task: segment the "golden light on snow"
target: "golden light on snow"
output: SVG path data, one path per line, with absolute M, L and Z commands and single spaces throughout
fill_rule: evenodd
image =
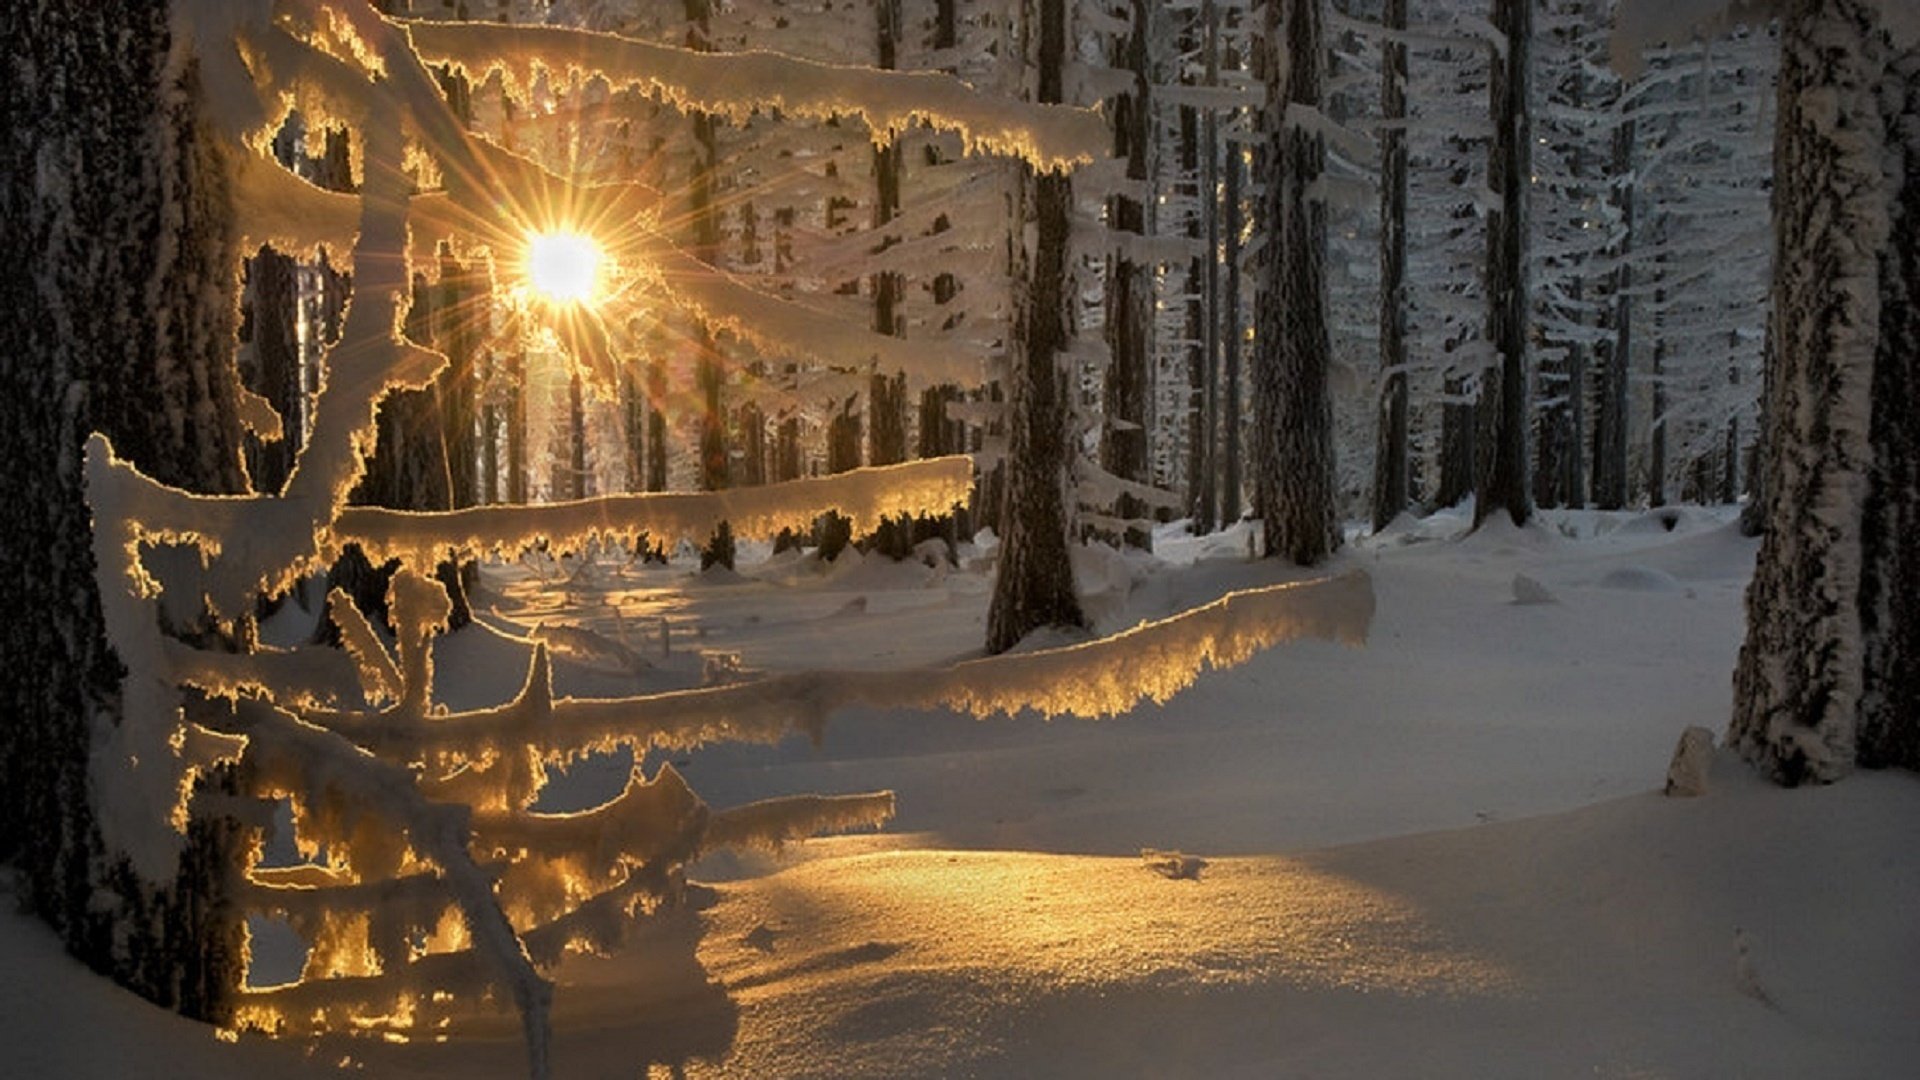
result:
M 526 261 L 527 277 L 535 292 L 552 302 L 565 304 L 584 303 L 593 299 L 597 290 L 603 258 L 600 246 L 591 238 L 578 232 L 556 231 L 532 234 L 528 239 Z

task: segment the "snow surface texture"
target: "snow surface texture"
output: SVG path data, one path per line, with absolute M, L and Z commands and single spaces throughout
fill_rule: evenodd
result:
M 977 721 L 963 714 L 857 709 L 836 721 L 829 742 L 715 747 L 684 760 L 685 777 L 719 802 L 806 791 L 887 787 L 898 793 L 897 833 L 791 843 L 782 854 L 715 855 L 690 870 L 692 907 L 657 919 L 608 957 L 572 957 L 555 969 L 554 1073 L 627 1076 L 684 1063 L 690 1076 L 1434 1077 L 1896 1077 L 1919 1059 L 1920 858 L 1910 841 L 1920 784 L 1911 774 L 1861 774 L 1833 787 L 1780 791 L 1725 754 L 1711 759 L 1705 797 L 1662 798 L 1662 771 L 1685 726 L 1723 723 L 1753 547 L 1724 516 L 1641 530 L 1634 514 L 1547 514 L 1537 529 L 1494 525 L 1467 539 L 1459 515 L 1410 523 L 1396 537 L 1355 541 L 1342 563 L 1370 572 L 1380 606 L 1364 651 L 1309 644 L 1263 654 L 1162 706 L 1143 705 L 1101 724 Z M 960 570 L 888 578 L 746 543 L 736 580 L 709 584 L 688 565 L 494 565 L 477 605 L 486 623 L 434 641 L 437 703 L 457 711 L 513 695 L 536 645 L 503 632 L 542 622 L 591 628 L 656 664 L 645 679 L 698 681 L 700 652 L 724 652 L 769 675 L 822 665 L 883 671 L 943 664 L 974 650 L 987 593 L 971 546 Z M 0 1028 L 19 1076 L 254 1076 L 511 1077 L 521 1074 L 512 1024 L 477 1014 L 406 1046 L 345 1037 L 228 1043 L 112 988 L 76 966 L 35 922 L 0 919 Z M 1200 540 L 1162 531 L 1153 558 L 1136 556 L 1121 623 L 1192 608 L 1231 590 L 1281 583 L 1283 568 L 1246 559 L 1244 527 Z M 613 695 L 640 678 L 556 658 L 555 695 Z M 625 781 L 629 761 L 580 761 L 565 777 L 578 807 Z M 1599 584 L 1619 568 L 1659 569 L 1684 591 L 1619 590 Z M 271 641 L 302 639 L 315 619 L 291 605 L 261 631 Z M 1553 591 L 1555 604 L 1514 605 L 1516 572 Z M 1195 877 L 1164 874 L 1172 855 L 1202 862 Z

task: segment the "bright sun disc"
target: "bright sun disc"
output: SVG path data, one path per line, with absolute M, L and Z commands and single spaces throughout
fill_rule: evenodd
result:
M 533 288 L 548 299 L 559 302 L 578 302 L 588 300 L 593 294 L 601 256 L 598 246 L 590 239 L 577 233 L 555 232 L 534 235 L 529 241 L 528 270 Z

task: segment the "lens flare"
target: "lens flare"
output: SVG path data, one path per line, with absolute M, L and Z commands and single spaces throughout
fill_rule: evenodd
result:
M 598 244 L 583 234 L 568 232 L 534 234 L 528 241 L 527 262 L 528 278 L 534 290 L 549 300 L 559 303 L 577 303 L 591 300 L 595 291 L 602 257 Z

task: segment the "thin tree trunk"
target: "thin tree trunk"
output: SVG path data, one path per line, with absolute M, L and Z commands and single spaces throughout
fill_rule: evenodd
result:
M 1110 361 L 1104 379 L 1105 414 L 1100 449 L 1102 467 L 1120 478 L 1143 483 L 1150 477 L 1147 422 L 1151 385 L 1154 302 L 1154 266 L 1140 261 L 1124 246 L 1109 266 L 1106 323 Z M 1153 11 L 1147 0 L 1132 0 L 1130 33 L 1115 65 L 1133 74 L 1131 91 L 1114 98 L 1114 154 L 1126 161 L 1126 177 L 1144 188 L 1150 176 L 1153 145 L 1151 90 L 1156 74 L 1150 60 Z M 1121 193 L 1109 200 L 1109 220 L 1114 231 L 1138 237 L 1147 233 L 1147 208 L 1137 194 Z M 1114 504 L 1115 516 L 1125 520 L 1144 519 L 1148 508 L 1137 497 L 1123 493 Z M 1130 526 L 1122 532 L 1122 541 L 1134 547 L 1151 548 L 1151 530 Z
M 1230 145 L 1225 161 L 1223 222 L 1226 275 L 1222 321 L 1226 332 L 1222 338 L 1222 474 L 1220 496 L 1222 525 L 1232 525 L 1242 518 L 1242 372 L 1241 251 L 1243 154 L 1239 147 Z
M 1629 379 L 1633 341 L 1633 267 L 1636 181 L 1633 174 L 1637 122 L 1628 116 L 1615 131 L 1613 160 L 1614 194 L 1621 220 L 1620 238 L 1612 254 L 1616 262 L 1613 286 L 1614 303 L 1612 348 L 1601 371 L 1594 431 L 1593 474 L 1593 503 L 1602 510 L 1622 509 L 1627 499 L 1627 434 L 1629 410 Z
M 1531 33 L 1531 0 L 1494 0 L 1493 25 L 1505 36 L 1505 57 L 1496 55 L 1489 77 L 1494 132 L 1489 158 L 1488 187 L 1500 195 L 1500 204 L 1488 213 L 1488 291 L 1490 303 L 1489 338 L 1500 358 L 1496 377 L 1483 383 L 1482 421 L 1491 427 L 1493 444 L 1476 493 L 1475 524 L 1504 509 L 1516 525 L 1525 524 L 1533 511 L 1527 480 L 1527 439 L 1530 409 L 1526 356 L 1529 303 L 1526 276 L 1527 191 L 1531 174 L 1527 66 Z
M 1380 360 L 1382 373 L 1372 510 L 1372 528 L 1377 533 L 1407 508 L 1410 501 L 1406 315 L 1406 228 L 1408 169 L 1406 133 L 1400 124 L 1406 117 L 1407 50 L 1405 44 L 1389 36 L 1382 44 L 1382 81 L 1380 281 Z M 1387 0 L 1382 22 L 1390 35 L 1407 29 L 1407 0 Z
M 1202 469 L 1200 486 L 1196 501 L 1203 510 L 1195 531 L 1208 532 L 1218 527 L 1219 402 L 1220 305 L 1218 143 L 1218 117 L 1214 108 L 1205 109 L 1200 121 L 1199 209 L 1205 250 L 1202 279 L 1200 351 L 1203 389 L 1201 416 Z M 1219 10 L 1217 0 L 1202 0 L 1200 16 L 1203 30 L 1204 84 L 1209 88 L 1217 86 L 1219 77 Z

